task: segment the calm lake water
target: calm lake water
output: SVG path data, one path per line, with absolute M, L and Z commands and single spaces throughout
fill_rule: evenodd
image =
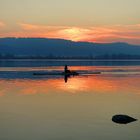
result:
M 81 72 L 86 72 L 101 71 L 103 74 L 97 75 L 92 74 L 88 75 L 84 74 L 79 76 L 69 78 L 67 83 L 64 82 L 63 76 L 34 76 L 32 72 L 51 71 L 62 71 L 64 63 L 53 62 L 50 66 L 50 63 L 44 62 L 39 63 L 38 61 L 35 63 L 29 62 L 14 62 L 10 63 L 5 61 L 0 63 L 1 68 L 0 69 L 0 140 L 140 140 L 140 123 L 139 121 L 126 125 L 120 125 L 116 124 L 111 121 L 113 115 L 120 114 L 126 114 L 140 120 L 140 62 L 121 62 L 121 64 L 118 62 L 98 62 L 90 64 L 90 61 L 78 63 L 70 62 L 72 66 L 69 68 Z

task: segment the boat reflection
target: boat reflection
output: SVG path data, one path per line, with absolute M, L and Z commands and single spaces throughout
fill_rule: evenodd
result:
M 74 77 L 75 76 L 91 74 L 93 75 L 94 74 L 101 74 L 101 72 L 97 71 L 89 71 L 87 70 L 83 71 L 79 71 L 79 69 L 77 70 L 70 70 L 66 64 L 64 67 L 64 70 L 62 71 L 52 71 L 54 70 L 50 71 L 34 72 L 33 75 L 38 77 L 39 76 L 63 76 L 64 78 L 65 83 L 67 83 L 69 78 L 73 76 Z
M 123 93 L 135 93 L 139 94 L 140 92 L 140 88 L 139 86 L 140 80 L 139 76 L 124 76 L 120 77 L 111 75 L 110 76 L 102 75 L 95 75 L 91 76 L 82 76 L 70 78 L 68 83 L 64 83 L 63 80 L 63 78 L 49 79 L 40 79 L 36 80 L 30 79 L 22 79 L 16 80 L 18 79 L 8 80 L 0 80 L 0 96 L 8 95 L 11 94 L 26 95 L 45 94 L 55 94 L 59 93 L 64 94 L 83 94 L 81 93 L 92 94 L 97 93 L 104 94 Z

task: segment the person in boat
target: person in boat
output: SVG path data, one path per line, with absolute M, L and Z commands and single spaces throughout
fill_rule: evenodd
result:
M 73 71 L 69 70 L 67 65 L 65 65 L 64 70 L 64 74 L 69 76 L 74 75 L 72 76 L 77 75 L 79 74 L 75 71 Z
M 70 74 L 71 72 L 72 71 L 68 70 L 68 66 L 66 65 L 65 64 L 64 73 L 66 74 Z

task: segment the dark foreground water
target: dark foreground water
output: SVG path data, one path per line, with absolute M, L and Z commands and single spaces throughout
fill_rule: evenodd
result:
M 62 71 L 64 67 L 55 65 L 53 66 L 46 66 L 42 65 L 34 67 L 30 61 L 31 67 L 27 66 L 25 62 L 24 63 L 20 62 L 21 67 L 17 67 L 11 63 L 11 67 L 5 66 L 6 62 L 1 66 L 0 73 L 0 140 L 140 140 L 140 123 L 139 121 L 126 125 L 120 125 L 116 124 L 111 121 L 112 116 L 118 114 L 126 114 L 131 116 L 140 120 L 140 65 L 110 65 L 96 66 L 91 65 L 85 66 L 86 65 L 76 66 L 76 65 L 69 67 L 73 70 L 78 70 L 79 72 L 100 71 L 103 73 L 99 75 L 89 75 L 84 74 L 76 77 L 72 77 L 68 79 L 68 83 L 65 83 L 63 76 L 34 76 L 32 72 L 51 71 Z

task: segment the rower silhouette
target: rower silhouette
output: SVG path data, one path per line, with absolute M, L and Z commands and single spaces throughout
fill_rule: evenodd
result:
M 70 76 L 74 76 L 79 75 L 77 72 L 69 70 L 67 65 L 65 65 L 64 70 L 64 79 L 66 84 L 68 81 L 68 79 Z
M 70 78 L 70 72 L 72 71 L 68 70 L 68 66 L 66 65 L 65 64 L 64 71 L 64 79 L 66 84 L 68 81 L 69 76 Z
M 66 64 L 64 70 L 65 74 L 71 74 L 69 73 L 72 71 L 68 70 L 68 66 Z

